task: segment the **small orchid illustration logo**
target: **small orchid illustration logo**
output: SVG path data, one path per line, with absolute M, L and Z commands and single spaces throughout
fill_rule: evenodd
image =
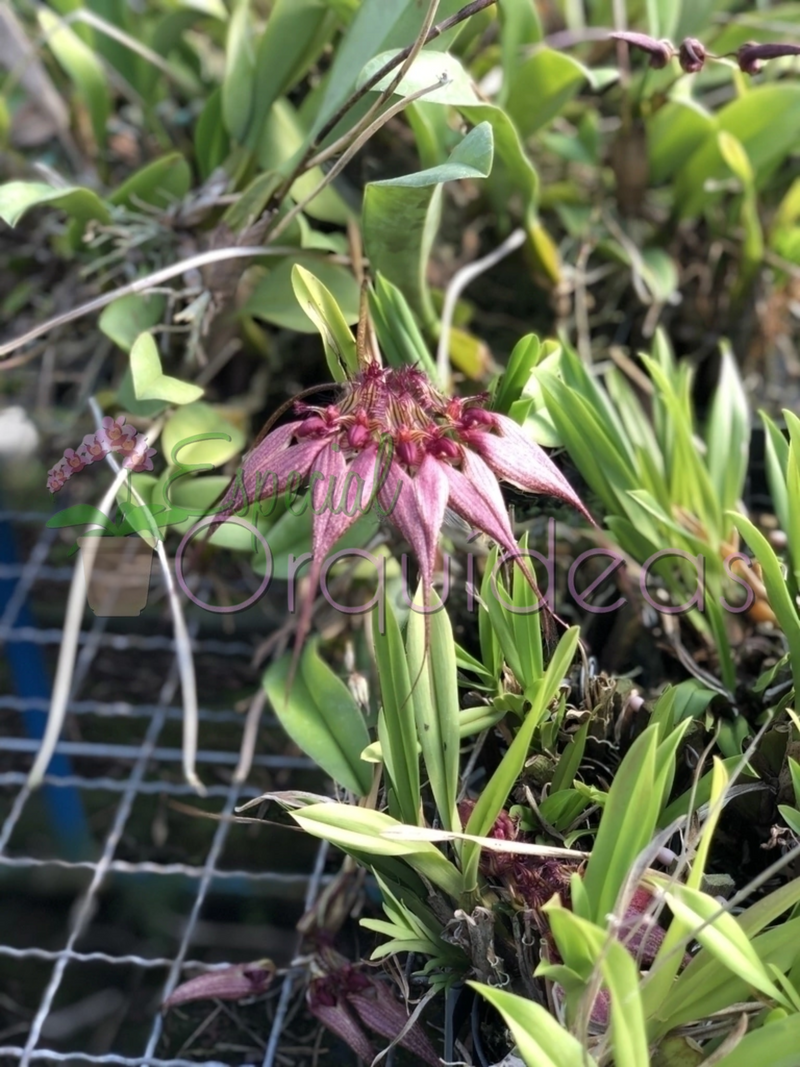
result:
M 48 473 L 47 487 L 53 494 L 59 491 L 71 476 L 82 471 L 85 467 L 103 459 L 112 452 L 122 456 L 122 466 L 135 473 L 153 470 L 152 458 L 156 453 L 155 448 L 149 448 L 146 437 L 130 425 L 126 424 L 124 414 L 115 419 L 110 416 L 104 418 L 100 429 L 94 434 L 86 435 L 78 449 L 66 449 L 62 458 Z

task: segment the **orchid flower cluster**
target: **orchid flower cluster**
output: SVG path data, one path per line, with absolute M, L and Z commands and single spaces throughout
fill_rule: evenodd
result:
M 122 455 L 122 467 L 136 473 L 153 470 L 152 458 L 157 450 L 148 447 L 147 439 L 132 426 L 125 423 L 125 415 L 120 415 L 115 419 L 109 416 L 103 419 L 101 427 L 96 433 L 85 436 L 77 450 L 66 449 L 62 458 L 48 473 L 47 486 L 51 493 L 59 491 L 71 476 L 81 471 L 87 466 L 102 460 L 110 453 Z
M 313 597 L 327 553 L 369 506 L 393 523 L 412 548 L 417 558 L 423 590 L 423 604 L 427 604 L 435 570 L 438 540 L 448 506 L 471 525 L 486 534 L 514 559 L 520 555 L 499 484 L 501 479 L 531 493 L 550 494 L 567 502 L 592 521 L 572 487 L 545 452 L 510 418 L 486 409 L 486 396 L 463 398 L 444 395 L 418 368 L 386 369 L 373 360 L 342 386 L 338 401 L 322 407 L 295 402 L 296 419 L 274 429 L 243 459 L 241 474 L 224 501 L 219 521 L 251 501 L 275 495 L 308 482 L 314 519 L 309 595 L 298 626 L 297 647 L 309 627 Z
M 763 61 L 793 55 L 800 55 L 800 45 L 785 43 L 770 43 L 746 42 L 735 52 L 720 57 L 708 52 L 702 42 L 693 38 L 685 38 L 677 49 L 669 40 L 660 40 L 639 32 L 622 31 L 609 34 L 612 39 L 622 41 L 635 48 L 645 51 L 650 56 L 649 64 L 652 69 L 664 69 L 673 58 L 677 56 L 681 67 L 685 73 L 699 73 L 707 60 L 717 61 L 721 59 L 734 57 L 741 71 L 750 75 L 756 75 L 761 71 Z

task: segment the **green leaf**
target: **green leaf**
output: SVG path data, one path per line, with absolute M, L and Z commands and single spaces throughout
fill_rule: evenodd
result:
M 374 645 L 382 703 L 378 724 L 378 734 L 383 758 L 395 795 L 401 819 L 407 824 L 416 825 L 421 823 L 420 779 L 412 686 L 419 684 L 419 679 L 410 677 L 409 664 L 396 617 L 391 605 L 387 605 L 381 626 L 382 606 L 376 607 L 374 615 Z
M 224 163 L 230 152 L 230 139 L 223 120 L 222 103 L 222 90 L 221 85 L 208 94 L 196 124 L 194 136 L 195 155 L 201 179 L 206 181 L 213 172 Z
M 102 311 L 98 323 L 100 330 L 124 351 L 130 351 L 138 336 L 161 322 L 166 302 L 165 296 L 161 294 L 142 295 L 133 294 L 116 299 Z
M 103 67 L 93 50 L 65 23 L 50 9 L 43 7 L 38 10 L 38 20 L 44 34 L 47 45 L 61 66 L 75 85 L 89 112 L 97 145 L 104 146 L 106 138 L 106 126 L 110 111 L 110 96 Z
M 375 278 L 374 288 L 369 293 L 370 312 L 374 322 L 379 344 L 389 366 L 395 368 L 419 365 L 433 381 L 439 380 L 437 369 L 408 303 L 400 289 L 378 272 Z
M 695 889 L 677 884 L 669 891 L 665 892 L 665 899 L 676 918 L 689 929 L 697 931 L 694 936 L 709 952 L 727 968 L 750 985 L 781 1004 L 785 1003 L 783 995 L 771 979 L 749 940 L 732 915 L 727 912 L 719 914 L 720 906 L 717 900 Z
M 695 957 L 675 982 L 658 1011 L 659 1033 L 664 1033 L 676 1026 L 700 1019 L 751 996 L 751 989 L 744 979 L 736 976 L 704 947 Z M 800 879 L 794 879 L 747 909 L 735 920 L 763 964 L 774 963 L 786 971 L 795 959 L 797 931 L 800 927 L 800 919 L 777 925 L 774 929 L 758 936 L 761 931 L 800 900 Z
M 527 137 L 549 123 L 576 94 L 587 81 L 592 82 L 591 72 L 579 62 L 567 54 L 549 49 L 538 49 L 522 66 L 513 81 L 505 109 L 521 135 Z
M 307 137 L 307 129 L 298 112 L 284 96 L 275 101 L 261 124 L 255 151 L 258 162 L 265 171 L 279 172 L 294 167 Z M 305 215 L 327 222 L 346 225 L 350 216 L 350 210 L 333 185 L 327 185 L 308 202 L 304 209 Z M 323 177 L 323 168 L 315 167 L 307 171 L 295 180 L 291 187 L 290 194 L 295 201 L 305 200 L 318 188 Z M 250 217 L 254 212 L 252 208 L 247 210 Z
M 800 86 L 790 83 L 758 85 L 724 107 L 717 115 L 717 128 L 736 137 L 743 147 L 754 171 L 756 184 L 759 188 L 792 149 L 800 132 Z M 717 135 L 708 138 L 689 159 L 678 174 L 674 188 L 675 203 L 682 218 L 694 216 L 705 209 L 711 201 L 720 197 L 722 193 L 709 193 L 708 182 L 723 180 L 731 173 L 723 156 Z M 781 115 L 781 122 L 776 126 L 772 116 Z
M 762 575 L 770 605 L 786 638 L 789 647 L 795 690 L 800 694 L 800 618 L 782 571 L 780 562 L 770 544 L 750 520 L 741 515 L 729 512 L 731 519 L 754 553 L 762 569 Z
M 800 1014 L 793 1014 L 782 1019 L 770 1022 L 766 1025 L 746 1035 L 739 1043 L 734 1050 L 717 1062 L 717 1067 L 753 1067 L 753 1064 L 767 1064 L 771 1067 L 796 1067 L 798 1051 L 800 1044 Z
M 646 0 L 648 32 L 657 39 L 672 37 L 682 5 L 682 0 Z
M 493 154 L 493 139 L 490 125 L 483 123 L 469 133 L 455 149 L 445 164 L 399 178 L 369 183 L 365 190 L 362 218 L 365 248 L 374 271 L 379 271 L 402 291 L 412 308 L 429 328 L 434 326 L 436 317 L 425 280 L 429 252 L 440 221 L 441 183 L 465 178 L 485 178 L 491 170 Z
M 191 168 L 182 155 L 176 151 L 165 155 L 135 172 L 108 197 L 111 204 L 125 206 L 133 210 L 141 210 L 141 203 L 164 209 L 179 203 L 188 193 L 192 184 Z
M 790 576 L 790 591 L 796 595 L 800 586 L 800 420 L 792 411 L 785 409 L 784 414 L 790 436 L 790 445 L 786 468 L 786 499 L 787 521 L 785 528 L 788 540 L 788 547 L 793 572 Z
M 655 791 L 658 727 L 649 727 L 637 739 L 626 754 L 614 777 L 583 881 L 591 910 L 590 917 L 600 924 L 614 910 L 619 892 L 636 858 L 651 840 L 660 808 L 660 798 Z M 631 803 L 631 797 L 636 797 L 636 804 Z
M 249 0 L 237 0 L 229 22 L 226 49 L 225 75 L 222 85 L 222 114 L 225 127 L 235 140 L 243 142 L 248 129 L 255 98 L 255 51 L 253 17 Z
M 534 590 L 520 565 L 513 565 L 513 593 L 512 600 L 513 608 L 510 620 L 516 648 L 521 659 L 522 681 L 527 696 L 532 685 L 538 683 L 544 671 L 543 662 L 541 620 L 539 603 L 541 598 Z M 527 565 L 535 579 L 534 563 L 525 555 L 529 549 L 527 531 L 518 543 L 523 556 L 521 562 Z
M 163 430 L 161 441 L 165 457 L 169 463 L 201 470 L 220 466 L 241 452 L 245 442 L 244 433 L 211 405 L 201 402 L 194 402 L 182 407 L 171 415 Z
M 292 286 L 299 304 L 320 332 L 323 341 L 328 367 L 334 380 L 342 382 L 355 375 L 358 370 L 358 362 L 355 339 L 338 304 L 330 292 L 312 273 L 296 263 L 292 269 Z
M 42 205 L 49 205 L 60 208 L 82 225 L 93 218 L 105 223 L 110 222 L 110 214 L 107 207 L 94 192 L 88 189 L 72 186 L 56 188 L 42 182 L 14 181 L 0 185 L 0 217 L 10 226 L 14 227 L 29 209 Z
M 725 510 L 734 508 L 740 500 L 744 485 L 749 457 L 750 427 L 750 410 L 735 360 L 729 345 L 724 344 L 722 350 L 722 364 L 706 433 L 709 474 L 721 507 Z
M 141 333 L 130 350 L 130 363 L 135 396 L 139 400 L 163 400 L 171 404 L 181 405 L 191 403 L 203 395 L 203 388 L 163 374 L 161 363 L 156 344 L 150 333 Z
M 510 90 L 525 59 L 525 47 L 539 43 L 543 35 L 541 22 L 534 0 L 499 0 L 498 11 L 500 27 L 501 54 L 503 73 L 503 83 L 498 98 L 498 104 L 502 106 L 506 104 Z
M 440 88 L 426 94 L 423 99 L 426 104 L 434 103 L 445 105 L 468 105 L 480 103 L 480 99 L 469 76 L 457 58 L 449 54 L 425 50 L 419 53 L 411 67 L 394 91 L 394 95 L 407 96 L 427 88 L 446 78 L 446 83 Z M 365 83 L 400 51 L 393 50 L 376 55 L 364 68 L 359 78 L 359 87 Z M 397 73 L 393 71 L 376 84 L 372 91 L 380 92 L 387 88 Z
M 519 400 L 530 379 L 532 370 L 538 363 L 542 355 L 542 347 L 539 338 L 534 334 L 529 334 L 518 341 L 511 353 L 505 370 L 499 380 L 493 399 L 493 409 L 507 414 L 515 402 Z
M 551 902 L 544 908 L 557 945 L 566 965 L 586 980 L 597 968 L 601 972 L 611 998 L 611 1036 L 615 1067 L 641 1067 L 649 1062 L 647 1034 L 639 987 L 639 975 L 635 959 L 613 934 L 582 918 L 555 902 Z
M 451 623 L 445 610 L 434 610 L 430 616 L 430 648 L 425 647 L 425 616 L 412 608 L 407 627 L 406 641 L 410 676 L 417 679 L 412 696 L 418 737 L 441 825 L 448 830 L 460 830 L 460 823 L 456 803 L 459 780 L 460 727 L 456 658 Z M 423 601 L 418 591 L 417 604 Z M 428 607 L 435 608 L 435 600 Z
M 498 167 L 496 162 L 493 176 L 499 176 L 507 180 L 507 184 L 522 197 L 522 209 L 530 218 L 539 192 L 539 181 L 537 173 L 521 141 L 519 132 L 504 110 L 491 104 L 483 104 L 474 105 L 459 105 L 457 109 L 462 116 L 476 126 L 488 122 L 492 130 L 496 157 L 503 167 Z
M 579 729 L 562 752 L 551 784 L 549 797 L 560 791 L 567 791 L 572 784 L 579 769 L 585 749 L 590 722 L 588 719 Z
M 369 742 L 369 735 L 362 714 L 346 686 L 319 656 L 315 642 L 307 644 L 302 654 L 299 672 L 288 689 L 292 655 L 288 654 L 272 664 L 263 675 L 263 685 L 272 707 L 286 732 L 305 754 L 311 758 L 337 783 L 358 796 L 365 796 L 371 787 L 372 773 L 370 766 L 359 757 Z
M 648 122 L 647 131 L 651 183 L 658 184 L 669 181 L 699 147 L 713 136 L 717 128 L 716 119 L 699 103 L 691 99 L 675 99 L 669 101 L 655 111 Z
M 253 58 L 252 97 L 245 138 L 248 147 L 254 149 L 259 142 L 262 128 L 275 101 L 303 77 L 333 33 L 337 21 L 326 5 L 318 0 L 277 0 L 271 6 L 268 22 Z
M 355 88 L 362 68 L 378 53 L 403 48 L 413 43 L 421 27 L 426 9 L 415 0 L 394 0 L 390 6 L 383 0 L 363 0 L 336 51 L 323 96 L 316 109 L 316 116 L 312 133 L 316 134 L 338 111 Z M 457 13 L 463 5 L 462 0 L 442 0 L 437 11 L 437 22 Z M 434 51 L 446 50 L 460 27 L 437 38 L 428 48 Z M 344 133 L 344 127 L 336 132 Z
M 303 308 L 298 304 L 293 285 L 293 272 L 296 265 L 304 267 L 324 286 L 338 306 L 346 324 L 352 324 L 358 321 L 360 295 L 358 285 L 351 272 L 322 256 L 301 253 L 280 261 L 266 273 L 256 285 L 242 309 L 242 313 L 299 333 L 313 333 L 316 328 Z
M 519 777 L 527 757 L 534 731 L 543 719 L 548 706 L 555 696 L 573 660 L 579 637 L 579 627 L 574 627 L 564 633 L 543 678 L 531 700 L 531 705 L 520 728 L 497 769 L 483 790 L 470 816 L 466 829 L 467 834 L 481 837 L 487 835 L 505 804 Z M 477 884 L 477 867 L 480 850 L 474 843 L 465 843 L 463 852 L 464 860 L 463 865 L 465 888 L 471 889 Z
M 105 530 L 111 532 L 116 532 L 116 527 L 112 519 L 94 506 L 83 504 L 78 504 L 65 509 L 51 516 L 46 522 L 46 526 L 51 529 L 59 529 L 76 526 L 82 526 L 90 524 L 99 525 Z
M 715 10 L 723 6 L 719 0 L 684 0 L 676 5 L 676 21 L 673 26 L 672 37 L 676 40 L 682 40 L 686 37 L 694 36 L 706 30 L 711 23 Z
M 405 857 L 411 867 L 457 900 L 462 892 L 462 880 L 458 871 L 430 841 L 408 841 L 388 834 L 403 830 L 403 824 L 383 813 L 368 809 L 339 803 L 324 803 L 310 806 L 291 812 L 292 817 L 307 832 L 324 839 L 348 852 L 354 852 L 363 857 Z
M 471 981 L 467 983 L 489 1002 L 502 1016 L 506 1024 L 511 1031 L 519 1053 L 527 1067 L 594 1067 L 596 1061 L 585 1052 L 581 1043 L 566 1030 L 546 1009 L 530 1000 L 496 988 Z

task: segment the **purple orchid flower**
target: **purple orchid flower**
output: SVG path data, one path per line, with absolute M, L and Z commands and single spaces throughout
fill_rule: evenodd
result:
M 647 52 L 650 57 L 649 66 L 654 69 L 664 69 L 676 53 L 671 42 L 667 40 L 658 40 L 648 35 L 636 32 L 621 31 L 610 34 L 611 39 L 622 41 L 633 47 Z
M 555 495 L 593 520 L 568 482 L 541 448 L 530 440 L 514 420 L 482 407 L 483 398 L 451 398 L 436 389 L 424 373 L 414 368 L 384 369 L 374 361 L 343 386 L 338 402 L 326 406 L 294 405 L 299 418 L 272 431 L 243 459 L 241 476 L 224 499 L 219 515 L 224 518 L 254 501 L 309 484 L 314 519 L 309 594 L 299 620 L 296 646 L 299 650 L 309 626 L 314 594 L 325 558 L 336 541 L 371 507 L 391 521 L 415 551 L 426 605 L 432 587 L 438 541 L 447 506 L 514 557 L 519 553 L 499 484 L 501 479 L 529 492 Z

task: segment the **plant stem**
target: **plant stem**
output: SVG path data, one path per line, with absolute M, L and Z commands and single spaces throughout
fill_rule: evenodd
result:
M 323 126 L 306 151 L 292 173 L 274 193 L 265 211 L 271 210 L 285 198 L 296 180 L 308 170 L 322 143 L 348 112 L 377 84 L 400 65 L 405 65 L 396 82 L 389 86 L 382 96 L 387 99 L 404 75 L 406 62 L 413 59 L 423 47 L 456 25 L 494 4 L 497 0 L 473 0 L 469 4 L 441 22 L 430 27 L 425 34 L 421 33 L 413 43 L 400 51 L 389 60 L 357 89 L 350 96 Z M 436 11 L 432 4 L 430 10 Z

